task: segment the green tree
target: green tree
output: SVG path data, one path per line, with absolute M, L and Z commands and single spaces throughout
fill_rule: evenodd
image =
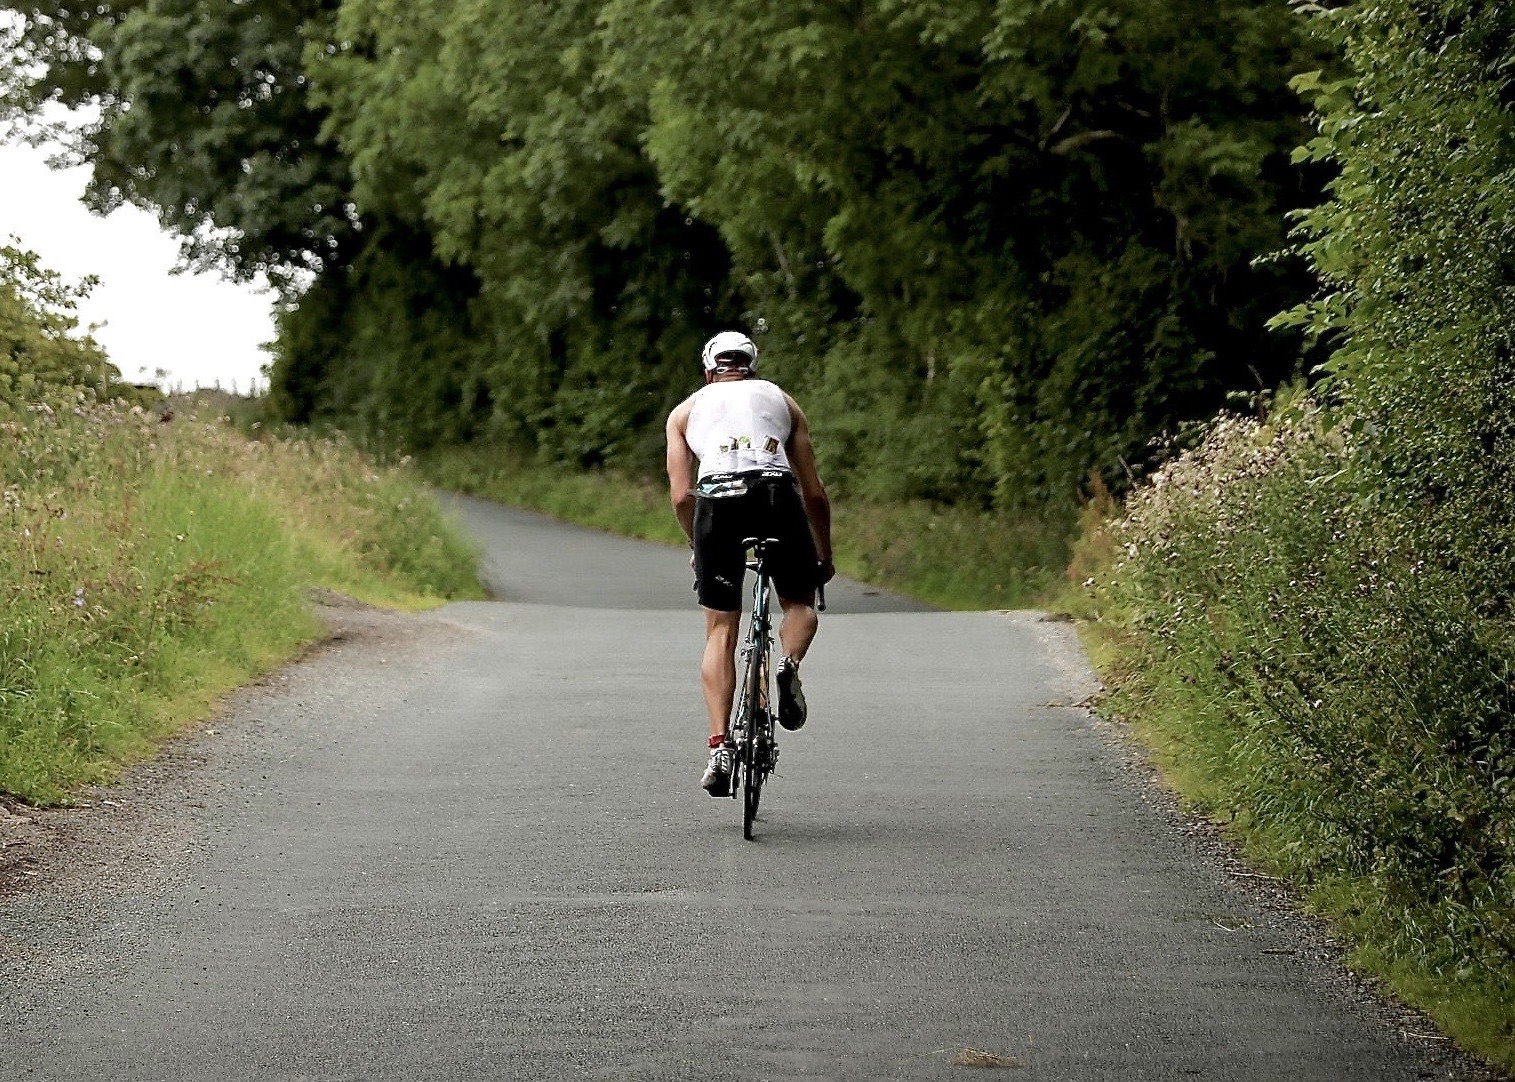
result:
M 1304 325 L 1336 347 L 1328 363 L 1332 392 L 1359 431 L 1367 455 L 1365 485 L 1380 514 L 1399 516 L 1406 546 L 1453 569 L 1492 614 L 1507 614 L 1515 598 L 1515 502 L 1508 481 L 1515 459 L 1515 117 L 1510 110 L 1515 62 L 1515 13 L 1507 5 L 1469 0 L 1385 0 L 1316 13 L 1315 29 L 1342 53 L 1348 75 L 1314 72 L 1297 80 L 1319 112 L 1319 132 L 1300 155 L 1339 167 L 1328 201 L 1301 216 L 1306 252 L 1327 287 L 1321 298 L 1282 317 L 1279 322 Z
M 484 344 L 473 335 L 469 304 L 476 287 L 466 268 L 446 267 L 432 259 L 429 236 L 392 224 L 375 227 L 351 267 L 330 268 L 280 311 L 271 395 L 277 414 L 300 423 L 338 423 L 364 446 L 379 454 L 465 441 L 475 436 L 489 414 L 489 398 L 480 376 L 489 363 Z
M 96 283 L 92 278 L 73 286 L 56 273 L 42 266 L 36 254 L 8 244 L 0 247 L 0 403 L 17 406 L 64 391 L 84 388 L 106 395 L 120 383 L 120 373 L 89 334 L 81 332 L 76 306 Z
M 102 214 L 127 201 L 155 212 L 164 225 L 182 236 L 186 260 L 245 280 L 262 273 L 286 286 L 351 254 L 357 220 L 349 198 L 346 162 L 318 143 L 321 115 L 309 106 L 301 55 L 306 40 L 321 38 L 337 0 L 251 0 L 242 4 L 197 0 L 113 0 L 83 4 L 66 0 L 0 5 L 22 17 L 10 34 L 14 65 L 2 88 L 8 113 L 38 117 L 49 102 L 77 111 L 55 128 L 76 160 L 93 166 L 85 202 Z
M 489 343 L 480 379 L 491 405 L 490 430 L 569 461 L 588 464 L 609 459 L 651 462 L 662 415 L 691 382 L 702 336 L 734 314 L 726 277 L 727 257 L 713 231 L 664 199 L 656 174 L 637 144 L 642 119 L 638 104 L 597 78 L 602 55 L 593 33 L 598 6 L 584 1 L 556 4 L 455 0 L 421 9 L 389 0 L 348 0 L 337 23 L 340 51 L 308 55 L 317 98 L 332 114 L 327 130 L 352 164 L 358 204 L 428 231 L 441 261 L 469 269 L 478 287 L 470 309 L 474 335 Z
M 182 237 L 185 260 L 244 279 L 266 274 L 285 294 L 274 368 L 273 401 L 284 416 L 295 421 L 336 420 L 371 438 L 416 447 L 470 433 L 478 403 L 464 388 L 478 350 L 471 345 L 466 318 L 475 283 L 469 273 L 449 274 L 437 266 L 429 239 L 414 214 L 385 217 L 385 204 L 359 210 L 346 157 L 320 136 L 325 115 L 309 94 L 305 60 L 339 52 L 331 36 L 337 0 L 250 0 L 238 4 L 203 0 L 143 0 L 83 5 L 61 1 L 11 6 L 23 16 L 8 44 L 17 61 L 4 93 L 10 113 L 37 116 L 47 102 L 83 109 L 62 125 L 76 157 L 94 167 L 86 202 L 103 213 L 126 200 L 151 210 Z
M 563 461 L 653 463 L 662 413 L 692 385 L 700 339 L 723 325 L 761 331 L 770 372 L 807 396 L 845 488 L 981 503 L 1065 499 L 1091 466 L 1117 474 L 1155 432 L 1213 409 L 1228 391 L 1276 384 L 1296 363 L 1293 344 L 1258 335 L 1263 318 L 1300 294 L 1298 277 L 1252 260 L 1279 244 L 1279 213 L 1311 195 L 1285 151 L 1302 135 L 1283 83 L 1302 53 L 1290 12 L 1271 0 L 1058 0 L 1037 6 L 902 0 L 733 0 L 444 0 L 421 6 L 386 0 L 130 0 L 88 6 L 30 3 L 19 46 L 38 77 L 9 96 L 20 103 L 101 101 L 100 121 L 82 135 L 81 156 L 97 165 L 95 201 L 138 200 L 190 237 L 190 253 L 244 273 L 273 273 L 291 289 L 273 380 L 291 417 L 333 416 L 412 443 L 470 433 L 503 435 Z
M 1295 366 L 1295 346 L 1259 335 L 1264 318 L 1301 288 L 1300 278 L 1251 261 L 1281 244 L 1280 213 L 1309 194 L 1286 154 L 1303 134 L 1284 86 L 1304 47 L 1286 7 L 1246 0 L 1210 5 L 1173 0 L 953 6 L 903 0 L 851 3 L 672 0 L 607 0 L 603 15 L 608 77 L 649 101 L 651 125 L 643 139 L 670 196 L 718 226 L 750 304 L 775 329 L 777 344 L 821 393 L 830 422 L 851 434 L 849 458 L 919 494 L 967 498 L 995 491 L 1005 502 L 1067 492 L 1091 465 L 1114 470 L 1158 430 L 1213 409 L 1228 390 L 1274 384 Z

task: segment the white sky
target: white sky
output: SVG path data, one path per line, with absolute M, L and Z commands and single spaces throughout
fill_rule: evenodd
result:
M 102 279 L 88 301 L 79 306 L 82 324 L 101 323 L 93 334 L 128 381 L 157 382 L 168 390 L 216 386 L 245 393 L 254 387 L 266 390 L 267 380 L 260 370 L 271 358 L 260 346 L 273 338 L 272 311 L 274 293 L 222 280 L 218 275 L 171 274 L 178 257 L 178 241 L 161 229 L 153 215 L 128 205 L 103 218 L 89 212 L 79 200 L 89 173 L 88 167 L 55 172 L 46 166 L 47 151 L 22 145 L 0 145 L 0 244 L 19 236 L 21 247 L 38 253 L 44 266 L 58 272 L 72 284 L 91 273 Z

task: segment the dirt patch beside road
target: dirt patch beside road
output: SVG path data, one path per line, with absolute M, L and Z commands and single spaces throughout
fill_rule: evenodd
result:
M 28 880 L 40 877 L 45 856 L 57 849 L 57 831 L 43 820 L 45 813 L 0 796 L 0 898 L 26 888 Z
M 136 888 L 150 879 L 161 879 L 168 857 L 194 848 L 180 815 L 204 807 L 202 785 L 192 775 L 212 755 L 219 737 L 248 737 L 246 730 L 228 734 L 225 719 L 245 713 L 249 698 L 279 687 L 286 679 L 287 668 L 233 694 L 211 717 L 195 724 L 162 745 L 154 757 L 127 769 L 115 783 L 80 789 L 66 806 L 34 807 L 0 793 L 0 900 L 32 890 L 107 881 Z M 418 618 L 376 608 L 325 590 L 309 592 L 309 601 L 327 627 L 327 636 L 290 664 L 295 665 L 348 643 L 367 646 L 409 634 Z

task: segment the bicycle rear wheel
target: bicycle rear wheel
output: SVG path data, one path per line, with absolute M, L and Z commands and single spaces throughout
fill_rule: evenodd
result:
M 742 791 L 742 836 L 750 842 L 753 835 L 753 822 L 757 817 L 757 805 L 762 802 L 762 784 L 768 776 L 768 764 L 764 746 L 764 736 L 768 731 L 768 719 L 764 704 L 764 679 L 766 668 L 764 656 L 758 654 L 747 668 L 747 679 L 742 680 L 742 705 L 747 713 L 747 731 L 742 738 L 741 753 L 745 787 Z
M 740 751 L 744 776 L 743 803 L 743 836 L 750 841 L 753 836 L 753 826 L 760 804 L 762 787 L 767 775 L 767 768 L 761 744 L 766 727 L 761 698 L 763 665 L 759 663 L 750 666 L 743 690 L 748 723 Z
M 747 749 L 745 772 L 743 835 L 746 840 L 751 840 L 753 836 L 753 825 L 756 819 L 760 803 L 763 780 L 763 773 L 756 764 L 755 745 L 749 741 Z

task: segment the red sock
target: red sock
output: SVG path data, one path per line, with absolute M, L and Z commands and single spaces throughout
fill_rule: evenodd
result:
M 723 734 L 713 735 L 708 739 L 708 746 L 711 750 L 723 746 L 726 741 L 726 734 L 722 733 Z

